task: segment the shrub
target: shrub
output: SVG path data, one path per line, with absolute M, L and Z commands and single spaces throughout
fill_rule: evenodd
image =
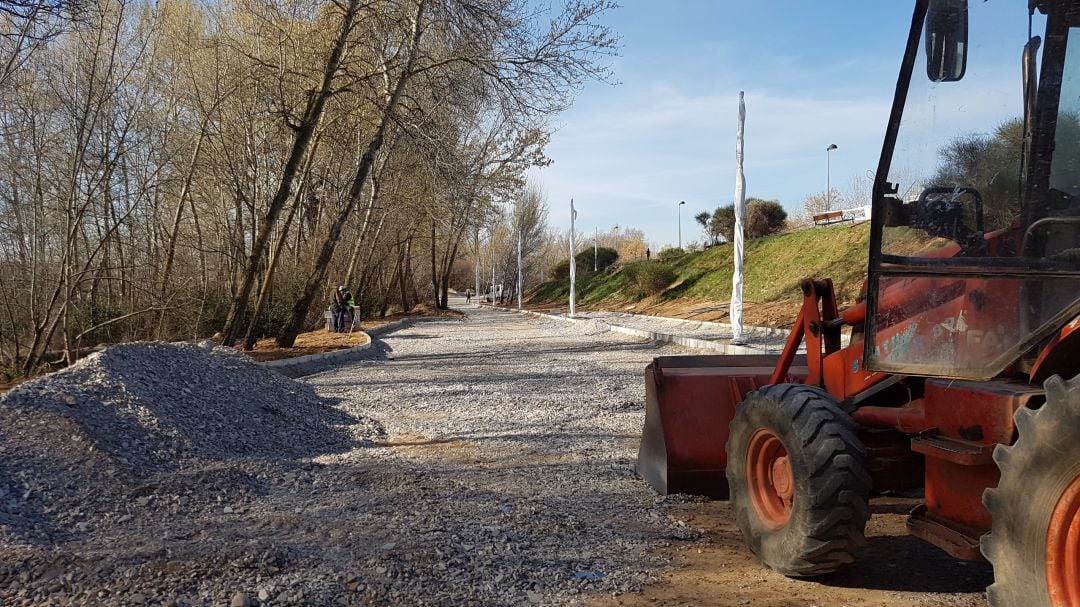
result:
M 657 256 L 658 260 L 662 262 L 670 262 L 683 256 L 686 252 L 684 249 L 675 247 L 670 247 L 661 250 Z
M 561 261 L 554 265 L 551 270 L 551 275 L 554 280 L 567 280 L 569 277 L 569 259 Z
M 746 200 L 744 223 L 744 234 L 747 239 L 757 238 L 777 233 L 783 230 L 786 224 L 787 214 L 780 202 L 773 200 L 765 200 L 751 197 Z M 709 222 L 709 231 L 722 236 L 727 242 L 734 241 L 735 219 L 734 205 L 728 205 L 717 208 Z
M 599 247 L 596 251 L 597 264 L 595 266 L 598 271 L 602 271 L 614 264 L 618 258 L 618 254 L 615 249 L 607 247 Z M 576 257 L 578 271 L 592 272 L 594 267 L 594 251 L 592 247 L 589 247 L 575 256 Z
M 629 289 L 638 297 L 645 297 L 657 294 L 661 292 L 675 281 L 676 277 L 675 270 L 669 265 L 662 262 L 656 263 L 642 263 L 629 266 L 624 270 L 627 274 L 627 281 Z
M 726 241 L 730 242 L 734 239 L 735 217 L 734 205 L 726 205 L 716 209 L 710 221 L 709 228 L 711 232 L 723 237 Z
M 594 263 L 593 249 L 591 246 L 575 255 L 578 274 L 593 273 Z M 607 247 L 599 247 L 596 253 L 598 271 L 602 271 L 613 265 L 618 258 L 618 253 L 614 249 Z M 558 262 L 551 270 L 552 277 L 557 280 L 567 280 L 569 276 L 569 259 Z
M 784 229 L 787 217 L 787 213 L 778 201 L 772 200 L 750 199 L 747 204 L 746 213 L 746 237 L 751 238 L 757 238 L 777 233 Z

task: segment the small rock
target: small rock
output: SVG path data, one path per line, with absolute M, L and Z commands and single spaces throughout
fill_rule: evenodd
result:
M 259 590 L 258 595 L 258 599 L 263 602 L 270 600 L 271 595 L 270 591 L 264 588 Z
M 230 506 L 225 506 L 223 510 L 224 514 L 232 514 L 234 511 L 232 507 Z
M 233 596 L 229 607 L 251 607 L 251 603 L 250 599 L 246 593 L 237 591 Z
M 162 603 L 162 607 L 180 607 L 175 599 L 169 598 L 171 599 L 167 599 Z
M 77 401 L 76 397 L 70 394 L 66 394 L 63 396 L 63 400 L 66 405 L 70 407 L 74 407 L 77 406 Z

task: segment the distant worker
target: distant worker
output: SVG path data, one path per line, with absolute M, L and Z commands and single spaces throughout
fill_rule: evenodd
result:
M 470 289 L 466 289 L 465 294 L 466 299 L 466 303 L 470 303 L 471 301 L 472 294 L 472 290 Z
M 358 306 L 353 294 L 346 288 L 345 295 L 345 300 L 346 312 L 345 316 L 350 333 L 356 325 L 356 318 Z
M 334 301 L 331 308 L 332 316 L 332 331 L 338 333 L 345 332 L 346 328 L 346 321 L 348 321 L 348 327 L 352 326 L 355 318 L 355 314 L 354 310 L 356 306 L 354 297 L 345 285 L 340 285 L 336 291 L 334 297 Z
M 651 259 L 651 251 L 648 247 L 646 250 L 646 255 L 647 261 Z

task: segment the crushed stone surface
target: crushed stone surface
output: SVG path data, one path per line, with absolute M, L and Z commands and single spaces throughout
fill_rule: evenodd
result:
M 697 541 L 701 533 L 667 512 L 672 500 L 659 499 L 631 470 L 644 414 L 643 367 L 652 357 L 680 350 L 610 333 L 600 324 L 537 319 L 499 311 L 466 308 L 466 317 L 417 320 L 377 342 L 366 359 L 297 382 L 276 375 L 225 349 L 182 344 L 134 344 L 109 348 L 67 370 L 21 385 L 0 399 L 0 605 L 562 605 L 583 603 L 588 597 L 633 591 L 655 578 L 667 563 L 663 547 Z

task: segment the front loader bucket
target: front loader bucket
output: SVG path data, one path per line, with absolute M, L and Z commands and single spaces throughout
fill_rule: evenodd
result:
M 635 470 L 660 494 L 683 493 L 726 499 L 728 490 L 725 474 L 728 426 L 746 393 L 768 384 L 778 358 L 774 355 L 660 356 L 646 367 L 646 417 Z M 799 381 L 806 375 L 805 356 L 798 356 L 791 370 L 792 380 Z

